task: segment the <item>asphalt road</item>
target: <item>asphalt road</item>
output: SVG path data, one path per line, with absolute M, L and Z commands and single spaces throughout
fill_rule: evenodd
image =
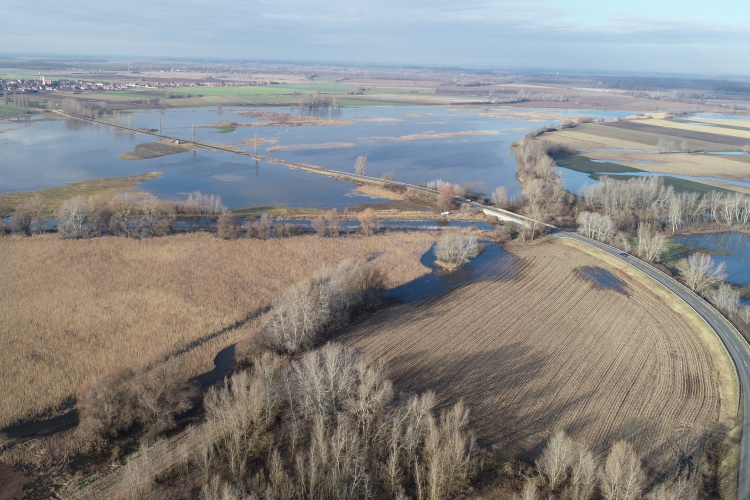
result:
M 707 321 L 724 344 L 735 365 L 743 394 L 750 386 L 750 347 L 737 331 L 728 323 L 720 313 L 684 286 L 644 262 L 629 255 L 621 255 L 620 251 L 610 246 L 582 236 L 547 225 L 549 229 L 559 237 L 567 237 L 589 245 L 623 260 L 652 278 L 682 299 Z M 742 435 L 740 444 L 741 452 L 738 495 L 738 500 L 750 500 L 750 398 L 743 398 L 743 414 Z M 528 225 L 528 219 L 524 216 L 456 197 L 458 202 L 467 204 L 473 208 L 493 212 L 505 219 L 524 225 Z M 269 161 L 295 168 L 311 169 L 288 162 L 283 162 L 275 159 L 203 143 L 194 142 L 202 147 L 250 157 L 259 160 Z M 314 170 L 319 173 L 355 181 L 385 184 L 385 180 L 325 169 Z M 59 112 L 70 117 L 99 123 L 168 139 L 175 139 L 166 136 L 96 120 L 84 118 Z M 437 191 L 424 187 L 396 181 L 396 184 L 437 196 Z M 194 141 L 179 139 L 184 142 L 193 143 Z
M 564 237 L 582 242 L 621 259 L 654 279 L 683 300 L 705 319 L 721 339 L 734 362 L 742 389 L 750 387 L 750 347 L 736 330 L 726 321 L 722 315 L 687 288 L 661 272 L 640 260 L 629 255 L 624 255 L 617 249 L 574 233 L 558 230 L 557 237 Z M 745 397 L 743 402 L 744 416 L 740 446 L 741 452 L 738 495 L 738 500 L 750 500 L 750 398 Z

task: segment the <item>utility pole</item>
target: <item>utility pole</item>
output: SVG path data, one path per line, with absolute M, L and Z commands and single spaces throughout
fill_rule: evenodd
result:
M 162 133 L 161 118 L 161 114 L 159 114 L 158 117 L 158 134 L 160 137 Z
M 255 133 L 254 148 L 254 152 L 257 156 L 258 152 L 258 138 L 257 133 Z
M 194 143 L 195 139 L 195 128 L 193 123 L 191 127 L 192 140 Z

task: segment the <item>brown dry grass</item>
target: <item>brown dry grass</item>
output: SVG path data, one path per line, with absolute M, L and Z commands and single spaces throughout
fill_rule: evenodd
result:
M 401 201 L 406 199 L 407 197 L 406 193 L 400 193 L 389 190 L 379 185 L 368 185 L 360 185 L 354 190 L 358 195 L 363 196 Z
M 378 141 L 389 141 L 404 142 L 418 140 L 424 140 L 448 138 L 469 136 L 482 135 L 499 135 L 503 132 L 496 130 L 477 130 L 473 131 L 468 131 L 448 133 L 428 133 L 412 134 L 403 136 L 395 137 L 380 136 L 366 137 L 359 138 L 359 142 L 370 143 L 374 143 Z
M 124 153 L 118 157 L 122 160 L 127 160 L 134 161 L 148 159 L 180 153 L 199 149 L 199 146 L 191 143 L 182 143 L 178 144 L 173 141 L 159 141 L 155 142 L 147 143 L 137 145 L 132 153 Z
M 702 125 L 699 123 L 684 123 L 671 120 L 655 119 L 651 119 L 644 122 L 648 124 L 672 129 L 692 131 L 709 133 L 710 134 L 718 134 L 735 137 L 748 139 L 748 143 L 750 143 L 750 130 L 742 130 Z
M 243 123 L 234 125 L 240 127 L 255 127 L 278 126 L 319 126 L 342 125 L 353 125 L 353 122 L 349 121 L 336 120 L 310 116 L 282 113 L 260 110 L 250 110 L 238 112 L 239 115 L 257 119 L 263 120 L 267 123 Z
M 5 387 L 0 408 L 0 427 L 60 405 L 90 375 L 117 366 L 130 366 L 157 354 L 174 352 L 195 341 L 208 338 L 270 304 L 288 287 L 313 273 L 319 267 L 346 259 L 375 259 L 388 273 L 389 287 L 409 281 L 428 271 L 418 260 L 436 238 L 426 233 L 396 233 L 386 235 L 332 239 L 307 236 L 286 239 L 222 241 L 204 233 L 143 240 L 107 237 L 90 240 L 62 240 L 55 236 L 0 239 L 3 283 L 0 293 L 4 319 L 0 323 L 0 377 Z M 211 370 L 215 354 L 257 327 L 257 321 L 216 336 L 178 359 L 192 376 Z
M 240 144 L 249 145 L 257 145 L 259 146 L 265 144 L 274 144 L 278 142 L 278 139 L 272 138 L 250 138 L 252 139 L 247 139 L 240 141 Z
M 675 473 L 681 460 L 690 455 L 698 463 L 705 436 L 721 421 L 726 421 L 736 408 L 736 393 L 729 360 L 715 337 L 696 314 L 681 308 L 670 296 L 637 276 L 566 244 L 543 244 L 511 247 L 517 263 L 497 262 L 504 279 L 475 282 L 427 303 L 403 305 L 385 310 L 345 333 L 341 340 L 387 362 L 399 391 L 435 390 L 445 406 L 463 398 L 472 411 L 471 424 L 482 441 L 496 443 L 526 459 L 535 459 L 549 433 L 559 428 L 595 446 L 598 453 L 618 438 L 630 440 L 649 465 L 653 477 L 662 472 Z M 575 268 L 604 265 L 627 286 L 621 291 L 594 287 L 576 276 Z

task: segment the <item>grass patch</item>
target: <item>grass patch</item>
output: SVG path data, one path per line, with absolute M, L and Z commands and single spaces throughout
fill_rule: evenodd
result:
M 73 183 L 60 187 L 46 189 L 34 192 L 20 192 L 8 193 L 0 195 L 0 214 L 10 214 L 21 201 L 39 193 L 45 201 L 49 213 L 54 213 L 65 199 L 77 196 L 107 195 L 111 196 L 123 191 L 133 191 L 137 184 L 161 177 L 161 172 L 152 172 L 135 176 L 97 179 L 89 180 Z
M 146 143 L 137 145 L 133 152 L 120 155 L 120 160 L 125 160 L 134 161 L 148 159 L 186 152 L 199 149 L 199 147 L 191 143 L 183 143 L 177 144 L 173 142 L 158 141 L 156 142 Z
M 604 163 L 596 162 L 585 156 L 579 155 L 571 155 L 555 158 L 556 163 L 561 167 L 584 173 L 616 173 L 618 174 L 632 172 L 643 172 L 643 170 L 615 163 L 607 162 Z
M 750 131 L 750 127 L 735 126 L 723 124 L 715 123 L 710 124 L 706 125 L 707 122 L 702 122 L 683 119 L 673 119 L 672 121 L 685 124 L 692 125 L 696 125 L 705 126 L 713 128 L 722 128 L 736 130 L 746 131 Z
M 231 133 L 235 131 L 236 129 L 236 127 L 219 127 L 217 133 Z
M 267 149 L 268 152 L 303 150 L 314 150 L 327 149 L 346 148 L 353 147 L 354 143 L 344 142 L 333 142 L 329 143 L 308 144 L 286 145 L 273 146 Z

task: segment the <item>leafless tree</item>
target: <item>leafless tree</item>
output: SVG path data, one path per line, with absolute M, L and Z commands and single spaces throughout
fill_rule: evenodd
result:
M 376 217 L 375 211 L 371 208 L 367 208 L 362 212 L 361 212 L 358 218 L 360 222 L 362 233 L 366 236 L 373 235 L 374 230 L 378 228 L 380 224 Z
M 702 293 L 721 280 L 726 279 L 725 267 L 725 263 L 715 264 L 711 256 L 699 253 L 694 253 L 687 258 L 679 261 L 676 266 L 689 288 L 695 292 Z
M 742 152 L 747 155 L 748 154 L 750 154 L 750 144 L 745 144 L 742 148 Z
M 316 231 L 317 235 L 321 237 L 325 237 L 327 235 L 327 231 L 326 222 L 324 218 L 320 216 L 318 216 L 311 221 L 311 225 L 312 229 Z
M 90 236 L 100 236 L 102 232 L 102 223 L 106 226 L 111 215 L 108 198 L 94 195 L 89 197 L 87 201 L 87 214 Z
M 630 444 L 625 441 L 617 441 L 612 447 L 607 457 L 603 468 L 599 472 L 599 483 L 602 495 L 605 500 L 634 500 L 641 497 L 645 481 L 645 476 L 641 468 L 641 462 Z
M 217 220 L 217 234 L 219 238 L 226 239 L 236 239 L 239 235 L 239 227 L 233 222 L 230 210 L 224 210 L 219 216 Z
M 740 301 L 740 295 L 739 291 L 735 290 L 730 284 L 723 282 L 711 293 L 711 302 L 721 311 L 728 315 L 736 313 L 739 307 Z
M 663 483 L 652 490 L 646 497 L 647 500 L 697 500 L 698 496 L 696 489 L 688 480 L 682 478 L 670 485 Z
M 534 478 L 527 477 L 519 500 L 540 500 L 540 496 L 538 487 Z
M 675 150 L 675 145 L 673 141 L 670 141 L 663 138 L 660 138 L 657 146 L 661 154 L 662 153 L 670 153 Z
M 38 194 L 27 198 L 20 202 L 17 206 L 12 217 L 23 234 L 32 235 L 32 226 L 36 226 L 36 232 L 41 232 L 41 221 L 46 209 L 44 199 Z
M 680 151 L 683 153 L 688 153 L 692 152 L 690 148 L 687 140 L 683 140 L 680 144 Z
M 381 179 L 388 181 L 394 181 L 396 177 L 395 171 L 391 171 L 384 173 L 381 177 Z
M 164 225 L 160 223 L 164 216 L 161 202 L 155 197 L 150 195 L 138 202 L 138 207 L 141 214 L 141 218 L 140 223 L 147 236 L 161 236 L 164 231 Z
M 0 217 L 0 237 L 6 236 L 8 233 L 8 229 L 2 217 Z
M 568 470 L 575 460 L 575 446 L 573 441 L 562 431 L 558 431 L 549 439 L 540 457 L 536 462 L 536 466 L 540 473 L 544 474 L 547 478 L 550 489 L 554 490 L 557 485 L 566 479 Z
M 117 235 L 122 235 L 127 237 L 131 237 L 133 233 L 133 227 L 132 222 L 135 205 L 131 197 L 127 195 L 123 194 L 115 196 L 112 200 L 112 215 L 109 226 L 110 233 Z
M 358 157 L 355 164 L 355 174 L 358 175 L 364 176 L 366 175 L 366 171 L 367 159 L 365 156 L 358 156 Z
M 576 220 L 578 227 L 578 232 L 584 236 L 604 242 L 609 242 L 615 234 L 617 227 L 615 223 L 609 216 L 600 214 L 593 212 L 581 211 Z
M 84 236 L 84 230 L 83 226 L 87 212 L 87 207 L 82 196 L 76 196 L 63 202 L 58 211 L 58 231 L 62 238 L 80 238 Z
M 741 308 L 740 307 L 739 314 L 740 316 L 745 323 L 746 324 L 750 324 L 750 306 L 745 306 Z
M 596 485 L 597 475 L 597 468 L 595 459 L 592 452 L 584 444 L 577 444 L 572 468 L 571 481 L 571 495 L 572 500 L 588 500 L 593 496 Z
M 435 246 L 435 254 L 438 260 L 455 265 L 460 266 L 468 262 L 478 254 L 479 249 L 477 240 L 475 236 L 456 231 L 445 231 Z
M 325 213 L 324 217 L 328 225 L 328 229 L 330 237 L 337 237 L 341 232 L 341 220 L 337 209 L 335 208 L 330 210 Z
M 663 250 L 666 243 L 666 236 L 652 229 L 652 224 L 640 222 L 638 226 L 637 233 L 637 251 L 639 256 L 653 262 L 658 260 Z
M 492 196 L 492 203 L 497 207 L 504 207 L 508 200 L 508 189 L 504 186 L 500 186 L 493 191 Z

